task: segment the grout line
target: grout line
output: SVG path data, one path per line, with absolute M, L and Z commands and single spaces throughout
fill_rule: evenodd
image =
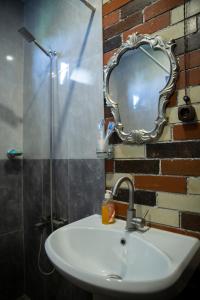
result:
M 2 233 L 0 234 L 0 238 L 5 236 L 8 235 L 17 233 L 22 232 L 23 232 L 23 228 L 21 228 L 21 229 L 7 232 L 6 233 Z

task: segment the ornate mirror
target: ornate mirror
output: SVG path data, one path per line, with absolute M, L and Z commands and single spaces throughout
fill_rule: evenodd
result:
M 169 97 L 173 92 L 177 75 L 177 62 L 172 50 L 175 45 L 173 41 L 167 42 L 163 41 L 161 37 L 157 36 L 153 37 L 149 35 L 133 34 L 128 39 L 111 58 L 108 64 L 104 68 L 104 90 L 106 102 L 111 108 L 116 124 L 116 131 L 123 142 L 128 143 L 145 143 L 150 142 L 158 138 L 161 134 L 166 121 L 165 114 L 165 108 Z

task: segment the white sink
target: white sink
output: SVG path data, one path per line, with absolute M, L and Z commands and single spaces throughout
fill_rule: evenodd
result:
M 72 223 L 61 228 L 51 234 L 46 241 L 45 248 L 48 256 L 59 272 L 79 286 L 95 294 L 100 294 L 117 296 L 123 299 L 134 296 L 134 299 L 143 299 L 152 296 L 153 299 L 165 298 L 167 299 L 174 295 L 183 288 L 195 267 L 197 266 L 200 260 L 200 241 L 194 238 L 151 228 L 144 233 L 138 232 L 129 232 L 125 231 L 125 222 L 120 220 L 111 225 L 105 225 L 101 224 L 101 216 L 97 215 L 93 215 L 79 221 Z M 182 279 L 184 275 L 184 282 Z

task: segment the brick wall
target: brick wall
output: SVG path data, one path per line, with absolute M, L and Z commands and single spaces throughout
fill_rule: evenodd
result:
M 180 70 L 176 91 L 170 100 L 166 112 L 169 121 L 160 138 L 156 143 L 144 145 L 124 145 L 115 134 L 110 142 L 114 143 L 114 159 L 106 162 L 106 184 L 108 188 L 113 186 L 114 182 L 123 175 L 127 175 L 133 180 L 135 188 L 135 201 L 138 216 L 143 216 L 149 208 L 147 219 L 156 224 L 163 224 L 175 228 L 200 232 L 200 4 L 199 0 L 190 0 L 187 5 L 187 36 L 188 52 L 186 57 L 188 92 L 192 103 L 196 110 L 197 118 L 196 123 L 183 124 L 179 121 L 177 111 L 179 106 L 183 104 L 184 84 L 183 61 L 184 45 L 183 0 L 109 0 L 103 6 L 104 50 L 104 64 L 106 64 L 115 51 L 128 36 L 135 32 L 161 35 L 165 40 L 175 39 L 176 43 L 175 54 L 179 60 Z M 118 215 L 125 216 L 127 206 L 128 192 L 125 184 L 116 199 L 116 209 Z M 109 120 L 112 116 L 108 107 L 105 107 L 105 118 Z

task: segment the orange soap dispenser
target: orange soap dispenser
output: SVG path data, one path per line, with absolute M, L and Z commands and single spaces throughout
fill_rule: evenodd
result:
M 111 224 L 115 222 L 115 207 L 113 201 L 112 202 L 113 198 L 112 191 L 110 190 L 106 190 L 105 197 L 105 198 L 102 204 L 102 224 Z

